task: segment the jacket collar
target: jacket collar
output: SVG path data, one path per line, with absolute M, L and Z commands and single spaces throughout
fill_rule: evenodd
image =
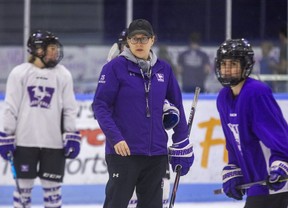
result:
M 122 53 L 118 56 L 122 56 L 125 57 L 128 61 L 129 59 L 128 66 L 128 70 L 135 73 L 139 73 L 140 75 L 140 68 L 138 62 L 139 64 L 139 59 L 136 58 L 131 52 L 129 48 L 125 47 Z M 146 63 L 149 64 L 152 70 L 152 75 L 159 71 L 162 67 L 158 67 L 161 65 L 155 63 L 157 63 L 157 57 L 155 53 L 151 50 L 150 51 L 150 61 Z

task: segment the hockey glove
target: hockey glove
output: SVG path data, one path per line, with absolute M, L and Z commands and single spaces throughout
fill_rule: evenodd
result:
M 241 169 L 235 165 L 233 164 L 228 164 L 228 165 L 224 167 L 222 172 L 223 188 L 224 193 L 229 197 L 238 200 L 242 200 L 245 193 L 245 192 L 246 191 L 235 188 L 239 185 L 245 184 L 244 183 L 244 181 Z
M 70 132 L 64 133 L 63 138 L 64 142 L 64 146 L 65 156 L 67 158 L 73 159 L 77 157 L 80 151 L 81 137 L 80 132 L 76 131 L 78 132 Z
M 166 130 L 169 130 L 173 128 L 178 124 L 179 120 L 179 110 L 171 103 L 166 99 L 165 99 L 163 107 L 163 112 L 162 119 L 163 125 Z
M 13 154 L 15 150 L 15 136 L 13 135 L 7 135 L 6 133 L 2 132 L 0 132 L 0 153 L 4 160 L 9 160 L 9 154 Z
M 285 185 L 287 181 L 284 181 L 280 182 L 281 177 L 286 176 L 288 175 L 288 163 L 283 161 L 275 161 L 271 164 L 270 171 L 270 175 L 268 178 L 268 187 L 272 190 L 277 191 L 283 188 Z
M 172 146 L 168 147 L 168 152 L 170 160 L 170 163 L 174 172 L 176 171 L 176 167 L 179 165 L 182 167 L 180 176 L 181 175 L 182 176 L 187 174 L 194 161 L 194 157 L 193 146 L 192 144 L 189 144 L 189 140 L 187 137 L 186 139 L 178 143 L 174 143 Z

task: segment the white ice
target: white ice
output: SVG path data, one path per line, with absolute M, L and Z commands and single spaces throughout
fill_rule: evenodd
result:
M 176 203 L 174 204 L 174 208 L 243 208 L 244 206 L 244 201 L 239 202 L 234 201 L 236 202 L 220 202 L 202 203 Z M 90 205 L 85 204 L 81 205 L 82 204 L 78 204 L 76 205 L 64 205 L 61 207 L 66 208 L 102 208 L 102 205 L 98 204 Z M 11 208 L 11 206 L 0 206 L 0 208 Z M 43 206 L 32 206 L 32 208 L 43 208 Z

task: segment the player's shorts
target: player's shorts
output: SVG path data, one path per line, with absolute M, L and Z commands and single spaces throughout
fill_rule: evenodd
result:
M 42 179 L 58 182 L 62 182 L 63 181 L 65 166 L 65 161 L 64 150 L 62 149 L 39 148 L 33 147 L 27 147 L 17 146 L 14 155 L 14 163 L 17 175 L 17 178 L 28 179 L 34 179 L 38 176 Z
M 243 208 L 283 208 L 287 208 L 288 206 L 288 192 L 282 192 L 284 193 L 272 194 L 267 196 L 260 195 L 262 196 L 253 196 L 247 197 L 245 207 Z

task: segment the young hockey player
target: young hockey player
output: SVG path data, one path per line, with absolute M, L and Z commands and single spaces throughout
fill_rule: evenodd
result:
M 5 98 L 5 107 L 3 125 L 3 132 L 0 132 L 0 154 L 6 160 L 14 160 L 14 162 L 20 189 L 20 193 L 15 189 L 13 199 L 15 208 L 30 208 L 31 204 L 31 192 L 34 185 L 35 178 L 39 176 L 44 193 L 44 207 L 48 208 L 60 208 L 62 203 L 61 184 L 64 176 L 65 158 L 75 158 L 78 154 L 80 150 L 80 135 L 76 128 L 76 123 L 77 105 L 73 90 L 73 83 L 71 74 L 64 66 L 59 64 L 63 56 L 63 49 L 58 37 L 50 32 L 37 31 L 30 36 L 27 44 L 30 55 L 28 63 L 24 63 L 17 66 L 12 70 L 8 77 Z
M 162 187 L 162 180 L 166 172 L 166 167 L 168 158 L 167 151 L 168 136 L 163 125 L 163 105 L 166 98 L 175 105 L 175 109 L 179 109 L 179 122 L 173 129 L 174 133 L 172 137 L 173 142 L 171 159 L 170 162 L 174 171 L 176 166 L 181 164 L 182 168 L 181 176 L 187 174 L 194 159 L 193 148 L 187 137 L 188 130 L 182 102 L 182 95 L 179 86 L 171 68 L 167 63 L 158 59 L 152 49 L 155 40 L 155 36 L 151 25 L 147 20 L 141 19 L 137 19 L 130 24 L 128 29 L 127 40 L 128 45 L 120 55 L 109 62 L 102 69 L 92 105 L 95 117 L 97 120 L 106 137 L 106 161 L 108 169 L 109 177 L 106 187 L 106 195 L 104 208 L 127 208 L 135 187 L 137 196 L 137 207 L 154 208 L 162 207 L 163 192 Z M 179 152 L 183 153 L 179 158 Z
M 115 58 L 122 52 L 123 52 L 124 48 L 127 44 L 127 29 L 125 29 L 119 34 L 117 43 L 114 43 L 109 51 L 107 59 L 108 62 Z
M 217 99 L 217 107 L 219 112 L 223 130 L 226 138 L 226 147 L 228 151 L 228 163 L 223 169 L 222 175 L 223 179 L 223 189 L 226 195 L 240 201 L 245 193 L 245 190 L 236 189 L 238 185 L 264 180 L 268 181 L 268 186 L 256 185 L 246 190 L 247 199 L 246 200 L 245 208 L 287 208 L 288 204 L 288 190 L 286 181 L 281 181 L 281 177 L 287 176 L 288 172 L 288 127 L 279 106 L 273 96 L 271 89 L 264 83 L 249 77 L 254 64 L 254 53 L 250 44 L 244 39 L 232 39 L 224 42 L 217 51 L 217 56 L 215 61 L 216 67 L 216 74 L 219 81 L 224 87 L 220 92 Z

